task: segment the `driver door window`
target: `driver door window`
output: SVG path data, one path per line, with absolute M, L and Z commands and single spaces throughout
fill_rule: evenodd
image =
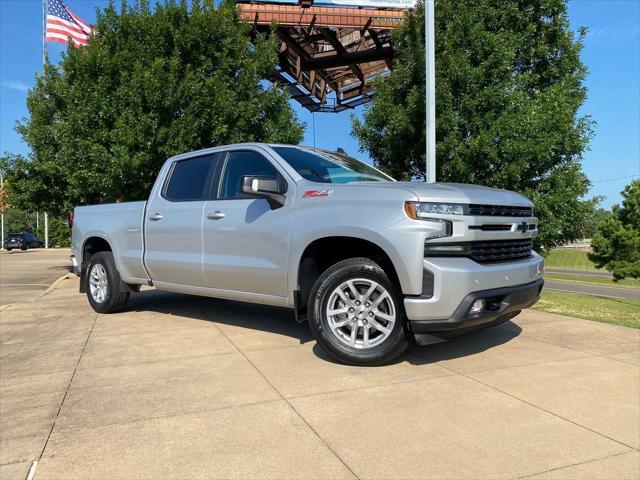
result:
M 237 151 L 235 152 L 230 152 L 227 159 L 221 181 L 218 198 L 221 199 L 230 199 L 249 198 L 251 197 L 241 191 L 242 185 L 242 177 L 248 175 L 278 178 L 279 174 L 275 167 L 264 157 L 257 152 L 249 151 Z

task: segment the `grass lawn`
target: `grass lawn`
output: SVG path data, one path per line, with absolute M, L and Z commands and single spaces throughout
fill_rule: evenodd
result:
M 588 250 L 572 249 L 553 249 L 545 258 L 545 267 L 552 268 L 577 269 L 588 270 L 597 270 L 593 263 L 587 258 Z
M 596 296 L 543 290 L 541 300 L 531 308 L 538 310 L 601 322 L 619 325 L 639 329 L 640 325 L 640 301 L 625 299 L 617 299 Z
M 617 287 L 640 288 L 640 282 L 639 280 L 627 278 L 617 282 L 614 282 L 611 278 L 596 276 L 566 274 L 549 273 L 545 272 L 544 277 L 545 279 L 587 284 L 593 284 Z

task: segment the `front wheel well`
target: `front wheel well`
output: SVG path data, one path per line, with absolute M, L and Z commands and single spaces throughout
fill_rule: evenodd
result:
M 399 279 L 395 268 L 390 258 L 382 248 L 373 242 L 359 238 L 353 237 L 337 236 L 333 237 L 326 237 L 315 240 L 306 247 L 301 257 L 298 268 L 297 286 L 298 300 L 296 307 L 299 312 L 305 312 L 311 290 L 318 278 L 326 269 L 340 261 L 350 258 L 362 257 L 371 259 L 379 265 L 386 272 L 390 279 L 400 288 Z

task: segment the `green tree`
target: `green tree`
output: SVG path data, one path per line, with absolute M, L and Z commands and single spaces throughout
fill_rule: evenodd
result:
M 277 56 L 274 40 L 261 37 L 250 43 L 250 25 L 240 22 L 233 2 L 227 1 L 215 8 L 213 0 L 186 2 L 166 1 L 151 9 L 147 0 L 138 0 L 133 6 L 123 0 L 120 14 L 112 4 L 98 14 L 95 36 L 86 48 L 68 48 L 59 66 L 48 64 L 27 98 L 29 117 L 18 124 L 17 129 L 30 148 L 29 158 L 13 157 L 10 171 L 17 204 L 30 210 L 40 209 L 64 216 L 76 204 L 145 199 L 163 162 L 170 156 L 196 149 L 237 142 L 256 141 L 298 143 L 304 128 L 296 119 L 285 92 L 264 80 L 272 78 Z
M 583 234 L 584 238 L 592 238 L 596 233 L 601 222 L 605 220 L 608 216 L 610 212 L 603 208 L 595 208 L 590 216 L 587 221 Z
M 574 36 L 568 22 L 566 0 L 437 0 L 436 5 L 436 99 L 437 177 L 439 181 L 470 183 L 514 190 L 533 198 L 541 227 L 537 245 L 547 248 L 578 238 L 597 199 L 584 199 L 590 185 L 580 167 L 581 156 L 592 134 L 592 121 L 577 114 L 587 94 L 582 83 L 587 73 L 579 58 L 585 30 Z M 365 111 L 362 121 L 353 118 L 353 130 L 363 150 L 368 151 L 379 167 L 399 179 L 424 178 L 425 160 L 425 87 L 424 13 L 423 2 L 409 14 L 402 27 L 394 32 L 394 69 L 389 78 L 379 81 L 372 101 Z
M 596 233 L 592 239 L 593 252 L 589 254 L 589 258 L 600 268 L 605 268 L 613 274 L 615 280 L 620 280 L 629 277 L 636 279 L 640 278 L 640 179 L 632 181 L 622 192 L 623 198 L 622 206 L 615 205 L 609 215 L 599 225 Z

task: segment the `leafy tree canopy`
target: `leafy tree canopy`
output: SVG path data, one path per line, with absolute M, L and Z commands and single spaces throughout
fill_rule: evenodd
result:
M 600 268 L 605 268 L 613 274 L 615 280 L 620 280 L 628 277 L 640 279 L 640 180 L 635 180 L 622 191 L 623 198 L 622 206 L 615 205 L 613 210 L 599 225 L 596 233 L 592 239 L 593 252 L 589 254 L 589 258 Z
M 579 58 L 584 30 L 576 38 L 570 29 L 565 0 L 437 0 L 436 5 L 436 99 L 437 181 L 471 183 L 519 191 L 534 200 L 540 223 L 539 246 L 550 247 L 582 236 L 586 221 L 598 199 L 584 200 L 590 184 L 581 170 L 580 161 L 592 133 L 592 121 L 577 114 L 587 94 L 583 85 L 586 71 Z M 424 9 L 421 2 L 394 34 L 395 61 L 392 75 L 376 85 L 376 92 L 361 121 L 353 118 L 353 132 L 358 137 L 362 149 L 368 151 L 380 167 L 397 178 L 425 178 L 425 86 Z
M 273 40 L 260 37 L 250 45 L 250 26 L 240 22 L 233 3 L 225 2 L 215 9 L 213 0 L 186 2 L 166 1 L 151 9 L 146 0 L 138 0 L 134 6 L 123 0 L 120 13 L 111 5 L 98 13 L 95 36 L 85 48 L 69 48 L 59 66 L 49 64 L 27 97 L 29 117 L 18 124 L 17 129 L 31 149 L 29 158 L 13 158 L 10 166 L 15 203 L 25 208 L 67 212 L 76 204 L 146 198 L 161 164 L 172 155 L 206 147 L 245 141 L 260 141 L 298 143 L 304 128 L 296 119 L 284 92 L 264 80 L 272 77 L 278 55 Z

